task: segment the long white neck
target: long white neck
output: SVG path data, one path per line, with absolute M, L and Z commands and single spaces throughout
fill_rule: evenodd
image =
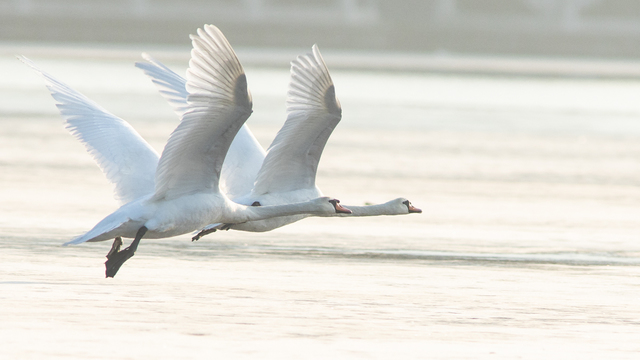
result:
M 400 207 L 396 204 L 396 200 L 392 200 L 382 204 L 360 206 L 350 205 L 343 205 L 352 211 L 352 214 L 342 214 L 336 213 L 330 215 L 332 216 L 343 216 L 347 217 L 356 216 L 370 216 L 391 215 L 395 215 L 408 214 L 408 211 Z
M 326 205 L 319 203 L 318 198 L 310 201 L 299 203 L 281 205 L 263 206 L 252 206 L 236 205 L 234 210 L 224 222 L 233 223 L 241 223 L 249 221 L 254 221 L 267 219 L 275 217 L 295 215 L 303 214 L 308 215 L 328 216 L 336 212 L 333 206 L 326 199 Z

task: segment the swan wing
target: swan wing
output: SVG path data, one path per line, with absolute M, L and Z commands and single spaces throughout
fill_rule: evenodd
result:
M 265 159 L 257 177 L 253 192 L 254 196 L 276 192 L 290 191 L 315 187 L 315 179 L 319 160 L 325 145 L 330 135 L 341 119 L 341 106 L 335 94 L 335 88 L 325 63 L 316 45 L 314 45 L 311 53 L 299 57 L 291 63 L 291 78 L 287 98 L 287 120 L 276 136 L 269 148 Z
M 193 47 L 187 75 L 188 108 L 182 117 L 181 121 L 170 137 L 161 155 L 156 173 L 156 188 L 153 200 L 169 199 L 198 192 L 218 192 L 220 173 L 227 151 L 236 134 L 252 112 L 252 101 L 248 90 L 244 71 L 235 53 L 222 33 L 215 26 L 207 25 L 202 29 L 198 29 L 197 35 L 191 35 Z
M 234 199 L 247 194 L 252 190 L 256 176 L 261 166 L 266 154 L 263 149 L 246 124 L 244 124 L 235 137 L 226 155 L 221 172 L 220 188 L 229 198 Z M 137 62 L 136 67 L 141 68 L 157 87 L 161 94 L 181 118 L 188 109 L 186 85 L 186 80 L 163 64 L 147 54 L 143 54 L 143 58 L 148 62 Z
M 231 145 L 224 161 L 221 173 L 220 186 L 221 191 L 227 195 L 230 199 L 235 200 L 250 193 L 253 188 L 257 174 L 261 167 L 265 158 L 266 153 L 245 123 L 234 139 Z
M 150 78 L 161 94 L 169 104 L 177 115 L 181 118 L 189 108 L 187 101 L 188 93 L 186 89 L 186 79 L 179 75 L 169 68 L 146 53 L 142 53 L 142 57 L 148 62 L 136 62 L 135 66 L 143 71 Z
M 49 74 L 36 67 L 34 63 L 25 57 L 18 58 L 31 67 L 43 77 L 60 113 L 64 119 L 66 129 L 77 139 L 82 143 L 94 159 L 109 181 L 115 185 L 115 198 L 123 204 L 153 192 L 155 172 L 159 157 L 157 153 L 136 131 L 129 123 L 110 113 L 97 104 Z

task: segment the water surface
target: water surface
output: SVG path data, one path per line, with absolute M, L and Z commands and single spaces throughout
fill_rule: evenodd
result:
M 83 147 L 66 132 L 41 79 L 12 56 L 0 57 L 0 333 L 2 358 L 131 359 L 256 358 L 267 359 L 512 358 L 634 358 L 640 350 L 640 221 L 640 81 L 340 71 L 332 71 L 344 116 L 327 145 L 319 168 L 318 183 L 325 193 L 347 204 L 378 203 L 403 195 L 425 211 L 420 215 L 351 219 L 311 218 L 268 233 L 219 232 L 192 243 L 189 234 L 171 239 L 142 241 L 139 250 L 114 279 L 104 279 L 104 262 L 109 242 L 62 248 L 61 243 L 86 230 L 117 207 L 112 189 Z M 38 56 L 31 57 L 38 65 L 128 121 L 159 151 L 178 121 L 130 58 L 93 59 Z M 282 68 L 246 68 L 256 110 L 248 123 L 265 148 L 283 123 L 288 70 L 285 63 Z M 186 64 L 174 62 L 169 65 L 182 72 Z

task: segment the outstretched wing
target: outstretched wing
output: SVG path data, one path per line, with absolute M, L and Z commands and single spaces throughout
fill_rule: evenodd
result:
M 312 53 L 300 56 L 291 63 L 291 80 L 289 86 L 287 104 L 287 120 L 277 135 L 267 151 L 267 155 L 257 177 L 253 192 L 254 196 L 274 192 L 280 192 L 311 188 L 315 186 L 315 179 L 321 154 L 329 137 L 341 118 L 341 108 L 328 70 L 316 45 L 312 49 Z
M 233 138 L 252 112 L 252 101 L 248 90 L 244 71 L 235 53 L 222 33 L 215 26 L 207 25 L 202 29 L 198 29 L 198 35 L 191 35 L 193 47 L 187 77 L 186 89 L 189 94 L 187 98 L 189 108 L 183 115 L 180 123 L 171 135 L 160 158 L 156 174 L 156 190 L 153 199 L 169 199 L 197 192 L 217 192 L 222 164 Z
M 252 190 L 256 176 L 261 166 L 266 154 L 246 124 L 241 128 L 235 137 L 226 155 L 221 172 L 220 188 L 229 198 L 234 199 L 247 194 Z M 141 68 L 157 87 L 159 91 L 178 115 L 182 117 L 188 109 L 186 85 L 186 80 L 163 64 L 144 53 L 143 58 L 149 62 L 137 62 L 136 67 Z
M 266 154 L 264 150 L 245 123 L 240 129 L 230 146 L 223 164 L 219 186 L 222 192 L 226 194 L 230 199 L 235 200 L 250 193 L 253 188 L 256 177 L 263 163 Z
M 37 67 L 34 63 L 25 57 L 18 58 L 42 75 L 52 96 L 56 100 L 56 105 L 65 121 L 65 126 L 75 138 L 81 142 L 92 156 L 109 181 L 115 185 L 115 197 L 123 204 L 131 201 L 153 192 L 155 172 L 159 157 L 155 150 L 140 136 L 130 124 L 110 113 L 86 97 Z
M 144 52 L 141 56 L 149 62 L 136 62 L 135 66 L 143 70 L 146 75 L 150 77 L 152 81 L 156 86 L 161 94 L 169 104 L 177 115 L 181 118 L 189 107 L 187 101 L 188 93 L 186 89 L 186 80 L 163 64 Z

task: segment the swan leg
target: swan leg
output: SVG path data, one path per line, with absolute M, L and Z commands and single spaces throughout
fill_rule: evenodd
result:
M 123 244 L 122 239 L 121 237 L 116 237 L 108 254 L 106 255 L 107 259 L 109 259 L 115 254 L 119 252 L 122 245 Z
M 119 250 L 122 244 L 122 239 L 118 236 L 114 241 L 112 247 L 107 256 L 108 260 L 105 262 L 106 270 L 106 277 L 114 277 L 119 269 L 128 259 L 132 257 L 137 249 L 140 240 L 144 235 L 148 229 L 143 225 L 138 231 L 134 240 L 131 245 L 123 250 Z
M 204 236 L 217 231 L 216 227 L 211 229 L 201 231 L 193 237 L 192 236 L 192 241 L 196 241 L 198 240 Z

